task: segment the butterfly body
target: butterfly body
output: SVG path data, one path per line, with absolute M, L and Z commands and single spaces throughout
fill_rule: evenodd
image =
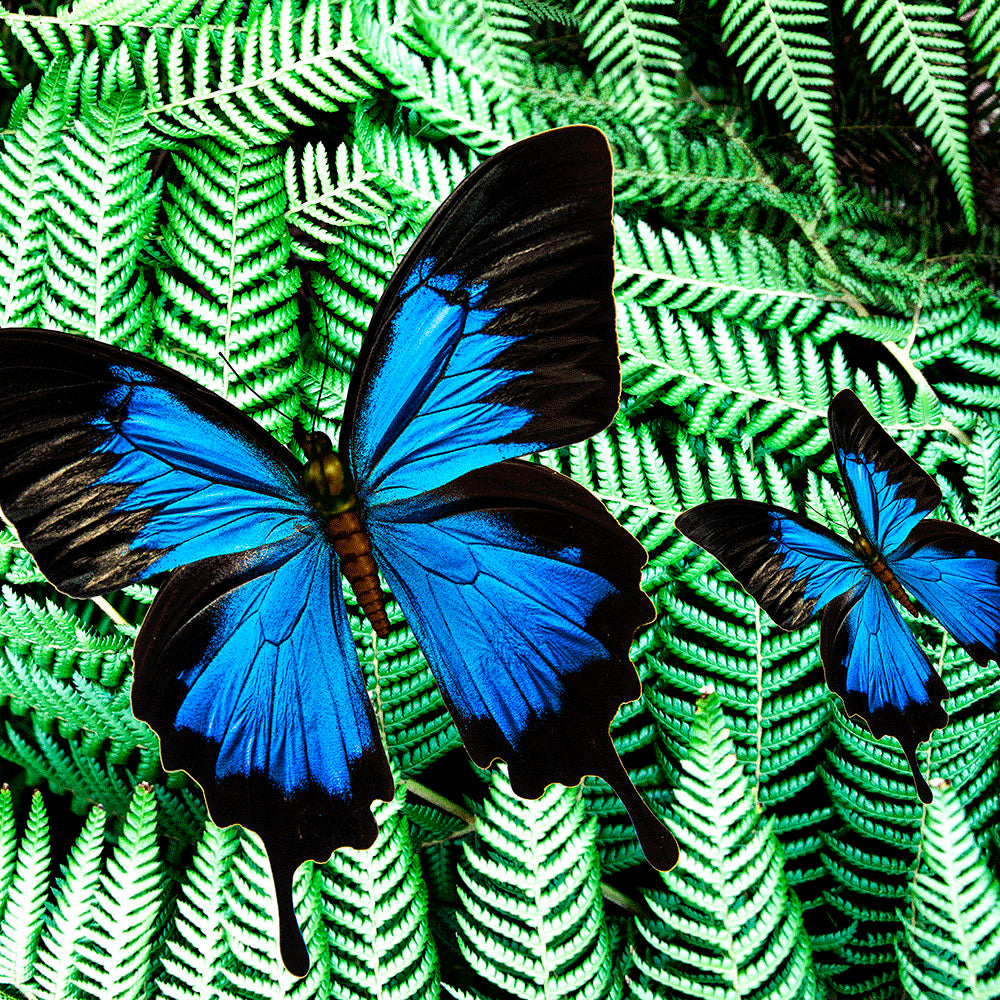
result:
M 328 435 L 315 431 L 307 433 L 297 420 L 294 426 L 295 437 L 307 458 L 301 481 L 304 492 L 310 497 L 323 525 L 323 533 L 340 559 L 340 569 L 348 581 L 363 611 L 379 638 L 388 638 L 390 628 L 371 543 L 357 510 L 358 502 L 353 482 L 342 459 L 334 448 Z
M 920 614 L 920 610 L 910 597 L 894 574 L 883 556 L 865 536 L 852 527 L 848 532 L 855 552 L 870 572 L 909 613 L 916 616 Z
M 850 544 L 823 526 L 787 509 L 753 501 L 725 500 L 702 504 L 680 514 L 675 523 L 682 532 L 718 558 L 781 628 L 794 629 L 821 615 L 820 652 L 828 686 L 843 699 L 847 714 L 861 718 L 876 738 L 890 734 L 900 742 L 921 801 L 929 802 L 932 795 L 916 761 L 916 747 L 948 720 L 942 703 L 948 692 L 904 622 L 892 598 L 913 614 L 931 613 L 980 665 L 1000 658 L 1000 544 L 964 527 L 926 517 L 942 500 L 936 483 L 900 448 L 849 390 L 842 390 L 830 404 L 829 425 L 834 453 L 859 530 L 850 529 Z
M 629 655 L 633 634 L 655 614 L 640 585 L 646 551 L 585 488 L 522 455 L 583 440 L 607 426 L 617 410 L 621 379 L 614 320 L 611 156 L 601 132 L 575 125 L 523 140 L 486 161 L 446 199 L 403 258 L 375 309 L 349 384 L 337 449 L 323 434 L 298 432 L 306 465 L 237 408 L 179 373 L 146 358 L 68 334 L 34 329 L 0 329 L 0 507 L 49 580 L 69 595 L 91 597 L 169 571 L 139 630 L 133 651 L 132 712 L 157 730 L 165 769 L 186 771 L 199 783 L 217 825 L 241 824 L 261 835 L 276 886 L 282 958 L 300 976 L 309 964 L 292 905 L 292 874 L 305 859 L 326 860 L 336 847 L 368 848 L 378 835 L 370 803 L 393 797 L 394 781 L 355 646 L 340 579 L 345 572 L 379 635 L 389 630 L 378 582 L 380 570 L 421 649 L 470 756 L 481 767 L 503 759 L 515 793 L 536 798 L 553 782 L 574 786 L 588 773 L 607 779 L 629 812 L 647 859 L 664 870 L 677 862 L 677 843 L 634 788 L 609 736 L 610 720 L 641 688 Z

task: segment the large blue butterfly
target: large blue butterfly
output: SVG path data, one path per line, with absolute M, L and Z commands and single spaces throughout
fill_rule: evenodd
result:
M 850 545 L 820 525 L 784 508 L 733 499 L 702 504 L 680 514 L 674 523 L 685 535 L 715 555 L 781 628 L 798 629 L 821 610 L 821 655 L 828 686 L 843 699 L 847 712 L 863 719 L 877 739 L 889 734 L 898 740 L 908 760 L 919 799 L 929 803 L 932 794 L 917 765 L 915 748 L 948 720 L 941 703 L 948 693 L 904 622 L 890 594 L 914 615 L 924 609 L 934 615 L 980 666 L 1000 658 L 1000 543 L 958 525 L 924 518 L 942 501 L 938 486 L 890 437 L 850 390 L 842 390 L 829 407 L 830 436 L 848 499 L 861 531 L 850 530 Z
M 608 724 L 622 703 L 640 694 L 629 651 L 635 629 L 655 617 L 639 583 L 646 552 L 584 488 L 518 455 L 585 439 L 611 422 L 621 386 L 612 292 L 611 161 L 601 132 L 577 125 L 525 139 L 485 162 L 443 203 L 396 271 L 377 306 L 350 384 L 339 445 L 299 430 L 306 466 L 234 407 L 188 379 L 150 360 L 64 334 L 31 329 L 0 331 L 0 506 L 47 577 L 70 596 L 89 597 L 171 569 L 135 641 L 132 708 L 159 733 L 164 767 L 186 770 L 202 787 L 217 824 L 242 824 L 263 837 L 275 880 L 283 961 L 300 976 L 309 965 L 292 907 L 292 873 L 306 859 L 325 860 L 337 846 L 368 847 L 377 835 L 370 804 L 392 796 L 393 782 L 353 643 L 339 577 L 343 567 L 378 633 L 388 634 L 376 562 L 420 643 L 471 756 L 481 766 L 505 759 L 514 791 L 535 798 L 553 781 L 573 785 L 588 773 L 606 778 L 629 810 L 648 860 L 663 869 L 676 862 L 677 844 L 633 788 L 609 737 Z

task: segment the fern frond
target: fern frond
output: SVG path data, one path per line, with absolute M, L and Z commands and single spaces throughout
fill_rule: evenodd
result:
M 1000 69 L 1000 4 L 995 0 L 984 0 L 975 4 L 970 0 L 962 0 L 958 5 L 958 12 L 960 16 L 972 14 L 966 29 L 974 59 L 986 64 L 986 73 L 995 80 Z
M 339 145 L 335 150 L 332 164 L 326 146 L 309 144 L 304 148 L 300 157 L 296 158 L 292 150 L 287 151 L 285 163 L 285 178 L 288 201 L 287 217 L 290 224 L 303 231 L 313 244 L 308 248 L 297 242 L 295 248 L 298 253 L 322 260 L 325 252 L 339 237 L 338 230 L 349 226 L 371 224 L 391 213 L 391 203 L 375 182 L 378 177 L 378 172 L 366 168 L 362 152 L 358 146 Z
M 666 5 L 656 0 L 579 0 L 573 11 L 583 34 L 583 43 L 589 57 L 596 65 L 596 75 L 609 82 L 608 88 L 632 120 L 654 122 L 665 110 L 673 94 L 675 77 L 681 66 L 680 44 L 676 34 L 678 20 L 666 14 Z
M 156 303 L 156 323 L 164 332 L 157 349 L 158 360 L 206 384 L 244 409 L 259 412 L 262 422 L 286 436 L 298 407 L 299 342 L 295 293 L 299 285 L 299 271 L 288 267 L 289 239 L 284 219 L 285 199 L 281 156 L 267 146 L 253 150 L 232 148 L 207 138 L 174 160 L 187 184 L 170 186 L 165 208 L 168 222 L 162 243 L 174 266 L 160 271 L 161 296 Z
M 552 785 L 536 800 L 519 799 L 511 790 L 503 767 L 490 772 L 490 787 L 474 844 L 464 844 L 459 870 L 458 945 L 477 977 L 501 991 L 529 1000 L 551 996 L 604 997 L 613 971 L 597 876 L 594 823 L 584 820 L 581 789 Z M 451 983 L 447 989 L 462 999 L 478 995 Z
M 912 884 L 912 917 L 905 922 L 902 940 L 896 944 L 901 976 L 908 993 L 915 1000 L 950 1000 L 956 996 L 1000 997 L 1000 885 L 974 835 L 955 790 L 943 784 L 934 790 L 934 801 L 928 806 L 921 844 L 920 864 Z
M 637 1000 L 654 1000 L 675 993 L 691 997 L 755 996 L 765 983 L 768 997 L 814 998 L 819 996 L 797 900 L 787 890 L 782 869 L 782 857 L 769 822 L 760 817 L 724 722 L 718 697 L 709 694 L 700 698 L 691 729 L 690 756 L 683 762 L 667 820 L 681 847 L 678 867 L 661 875 L 664 887 L 645 894 L 654 917 L 636 919 L 636 926 L 645 944 L 635 952 L 636 970 L 629 978 L 629 995 Z
M 138 94 L 128 90 L 92 107 L 77 121 L 56 155 L 52 191 L 46 196 L 51 214 L 59 223 L 48 227 L 45 285 L 38 320 L 41 326 L 85 334 L 130 350 L 141 350 L 148 339 L 152 320 L 145 279 L 138 265 L 138 256 L 150 231 L 159 201 L 159 183 L 151 184 L 146 165 L 150 137 L 145 126 Z
M 68 111 L 67 68 L 64 61 L 58 60 L 40 81 L 34 100 L 13 132 L 7 135 L 0 161 L 4 182 L 0 189 L 0 326 L 30 325 L 34 323 L 42 292 L 45 228 L 50 212 L 48 197 L 53 190 L 56 158 L 62 128 Z
M 378 85 L 377 78 L 358 56 L 351 26 L 350 8 L 318 0 L 277 0 L 259 6 L 245 30 L 237 31 L 234 22 L 227 23 L 221 33 L 206 24 L 197 29 L 193 41 L 186 27 L 152 35 L 145 45 L 141 75 L 149 96 L 147 114 L 153 126 L 173 138 L 213 137 L 239 147 L 271 142 L 289 133 L 293 127 L 311 124 L 310 109 L 333 111 L 340 104 L 368 97 Z
M 268 1000 L 275 996 L 309 997 L 317 988 L 317 977 L 320 982 L 330 974 L 326 929 L 321 918 L 321 901 L 318 886 L 319 875 L 311 861 L 303 865 L 296 872 L 293 882 L 293 899 L 301 932 L 313 965 L 306 979 L 297 980 L 282 966 L 277 947 L 278 935 L 277 912 L 270 866 L 262 844 L 257 836 L 243 829 L 238 829 L 236 842 L 221 889 L 225 900 L 225 932 L 230 956 L 221 966 L 223 988 L 244 1000 Z
M 50 858 L 50 843 L 48 819 L 41 793 L 34 791 L 26 828 L 18 844 L 16 861 L 4 900 L 0 900 L 0 980 L 13 985 L 24 986 L 33 978 L 39 937 L 42 931 Z
M 64 1000 L 72 995 L 71 982 L 78 959 L 82 934 L 99 881 L 106 823 L 104 810 L 98 806 L 90 810 L 82 830 L 75 840 L 54 887 L 53 898 L 49 901 L 47 917 L 39 945 L 32 991 L 44 1000 Z
M 881 74 L 880 79 L 910 110 L 942 160 L 957 194 L 969 230 L 974 233 L 976 226 L 967 132 L 965 126 L 965 84 L 967 70 L 953 10 L 947 7 L 922 0 L 845 0 L 845 12 L 853 17 L 853 23 L 867 49 L 873 70 Z
M 726 316 L 754 322 L 760 328 L 787 326 L 798 332 L 812 322 L 829 303 L 838 301 L 840 297 L 813 290 L 767 239 L 744 232 L 738 244 L 730 245 L 716 233 L 706 243 L 690 232 L 679 236 L 666 229 L 656 231 L 644 222 L 616 218 L 616 249 L 618 257 L 615 278 L 615 293 L 619 301 L 696 312 L 718 309 Z
M 494 122 L 494 108 L 497 98 L 475 78 L 466 80 L 442 58 L 434 58 L 428 71 L 423 54 L 417 51 L 402 24 L 385 22 L 375 9 L 374 0 L 350 0 L 353 28 L 369 62 L 387 79 L 395 97 L 432 126 L 460 139 L 465 143 L 483 153 L 494 152 L 512 137 Z
M 773 0 L 767 3 L 728 0 L 722 15 L 723 37 L 738 65 L 744 66 L 753 99 L 766 93 L 787 120 L 815 170 L 826 203 L 831 212 L 835 207 L 835 171 L 831 106 L 833 50 L 828 37 L 830 26 L 827 5 L 813 0 Z
M 150 955 L 162 921 L 163 877 L 156 837 L 156 798 L 149 786 L 140 786 L 135 791 L 123 828 L 94 897 L 79 945 L 79 958 L 73 984 L 84 996 L 98 1000 L 138 1000 L 146 995 L 151 968 Z
M 187 871 L 187 878 L 178 898 L 176 910 L 167 935 L 162 961 L 164 974 L 157 984 L 158 994 L 170 1000 L 189 1000 L 194 997 L 207 998 L 217 994 L 222 967 L 226 965 L 229 949 L 225 931 L 227 915 L 223 890 L 228 881 L 228 872 L 239 838 L 235 827 L 221 829 L 208 821 Z
M 439 978 L 436 950 L 427 925 L 427 892 L 421 875 L 419 858 L 413 846 L 403 808 L 405 785 L 400 785 L 394 802 L 376 804 L 374 814 L 379 825 L 379 837 L 368 851 L 345 849 L 335 852 L 328 863 L 320 869 L 324 919 L 329 934 L 334 992 L 345 1000 L 377 1000 L 385 995 L 402 1000 L 417 1000 L 438 994 Z

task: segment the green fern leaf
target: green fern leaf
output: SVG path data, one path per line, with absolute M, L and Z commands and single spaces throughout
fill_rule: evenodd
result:
M 579 20 L 585 48 L 596 65 L 597 76 L 608 80 L 617 103 L 635 121 L 653 121 L 664 112 L 674 92 L 674 79 L 681 66 L 680 44 L 675 32 L 679 22 L 664 12 L 665 5 L 656 0 L 579 0 L 573 12 Z
M 221 829 L 208 822 L 188 870 L 167 937 L 162 960 L 164 975 L 157 983 L 157 995 L 173 1000 L 221 997 L 222 967 L 226 964 L 229 951 L 225 930 L 227 914 L 222 890 L 228 880 L 228 871 L 238 840 L 236 827 Z
M 78 121 L 56 156 L 52 190 L 47 197 L 52 217 L 60 219 L 59 226 L 50 225 L 47 238 L 48 258 L 44 271 L 45 286 L 38 321 L 42 326 L 86 334 L 131 350 L 140 350 L 148 340 L 152 320 L 144 276 L 138 266 L 138 255 L 150 231 L 159 201 L 159 183 L 150 186 L 146 163 L 150 138 L 145 126 L 138 93 L 127 90 L 92 108 Z
M 73 996 L 71 982 L 79 954 L 82 934 L 99 881 L 106 823 L 104 810 L 98 806 L 90 811 L 82 830 L 75 840 L 65 864 L 54 884 L 53 898 L 48 905 L 48 913 L 39 946 L 32 991 L 45 1000 L 61 1000 Z
M 901 976 L 909 996 L 916 1000 L 952 1000 L 957 997 L 990 999 L 1000 996 L 1000 885 L 988 866 L 987 857 L 977 843 L 956 791 L 941 782 L 934 792 L 934 801 L 928 806 L 921 844 L 920 864 L 912 884 L 913 917 L 905 922 L 903 938 L 897 945 Z
M 0 909 L 0 981 L 19 986 L 25 985 L 32 979 L 45 910 L 50 854 L 48 819 L 41 793 L 36 791 L 33 795 L 26 828 L 18 845 L 16 863 L 7 890 L 5 904 Z
M 594 822 L 584 820 L 582 790 L 553 784 L 536 800 L 524 800 L 513 794 L 502 766 L 489 774 L 490 788 L 474 843 L 463 845 L 458 891 L 462 906 L 458 913 L 459 947 L 477 977 L 496 990 L 528 1000 L 562 997 L 603 999 L 612 995 L 613 971 L 597 876 Z M 465 1000 L 479 995 L 461 986 L 449 984 L 448 991 Z
M 965 128 L 964 87 L 967 71 L 960 40 L 954 36 L 959 30 L 953 11 L 944 6 L 919 0 L 845 0 L 845 13 L 852 15 L 855 28 L 866 45 L 873 70 L 883 72 L 882 80 L 912 113 L 942 160 L 955 189 L 969 230 L 974 233 L 976 226 L 967 132 Z
M 700 698 L 691 730 L 691 751 L 676 785 L 667 820 L 680 845 L 680 860 L 674 870 L 662 874 L 663 888 L 645 894 L 654 918 L 639 918 L 635 924 L 646 945 L 635 952 L 636 972 L 629 977 L 627 995 L 638 1000 L 653 1000 L 675 994 L 700 998 L 749 997 L 815 998 L 819 996 L 797 901 L 786 889 L 781 854 L 768 822 L 761 819 L 724 723 L 718 698 L 713 694 Z
M 766 93 L 790 123 L 797 138 L 810 159 L 828 207 L 832 210 L 835 205 L 835 171 L 831 106 L 833 49 L 828 39 L 829 21 L 826 4 L 812 0 L 774 0 L 764 3 L 729 0 L 722 14 L 723 36 L 731 53 L 744 68 L 755 99 Z M 823 28 L 823 34 L 809 29 Z
M 289 420 L 297 413 L 297 395 L 299 340 L 294 295 L 299 285 L 298 270 L 288 267 L 289 239 L 286 227 L 281 156 L 267 146 L 253 150 L 232 148 L 206 138 L 175 159 L 186 185 L 171 185 L 165 208 L 168 222 L 162 242 L 174 266 L 160 270 L 162 294 L 157 303 L 156 323 L 164 331 L 157 350 L 158 360 L 202 382 L 244 409 L 259 413 L 262 422 L 283 436 L 290 434 Z
M 95 895 L 79 942 L 78 963 L 72 985 L 84 996 L 100 1000 L 138 1000 L 147 994 L 151 969 L 150 956 L 162 918 L 163 878 L 156 837 L 156 798 L 149 786 L 140 786 L 133 796 L 123 828 Z
M 54 186 L 55 159 L 68 104 L 66 63 L 58 60 L 43 77 L 34 100 L 15 131 L 7 136 L 0 162 L 4 182 L 0 190 L 0 326 L 33 325 L 42 292 L 45 226 L 49 213 L 48 198 Z
M 269 1000 L 273 997 L 307 998 L 320 990 L 330 977 L 329 952 L 326 929 L 321 918 L 320 874 L 310 861 L 297 870 L 293 883 L 293 899 L 299 924 L 312 964 L 307 976 L 299 981 L 285 969 L 279 958 L 277 910 L 269 862 L 259 837 L 239 828 L 236 846 L 232 853 L 225 879 L 216 891 L 222 890 L 225 902 L 225 931 L 229 954 L 221 968 L 225 989 L 223 996 L 233 995 L 244 1000 Z
M 146 112 L 153 126 L 174 138 L 210 136 L 239 147 L 271 142 L 287 134 L 295 126 L 312 124 L 308 108 L 334 111 L 340 103 L 365 98 L 378 86 L 377 78 L 356 55 L 357 46 L 352 36 L 350 9 L 319 0 L 279 0 L 258 6 L 245 29 L 238 30 L 231 20 L 220 32 L 207 23 L 198 28 L 191 45 L 190 32 L 185 26 L 149 36 L 142 58 L 142 78 L 151 100 Z
M 346 849 L 335 852 L 328 863 L 320 869 L 325 922 L 329 931 L 335 995 L 346 1000 L 377 1000 L 383 996 L 401 1000 L 420 1000 L 437 995 L 439 978 L 436 951 L 427 923 L 427 894 L 403 809 L 405 785 L 399 786 L 394 803 L 378 803 L 373 811 L 379 826 L 379 838 L 369 851 Z

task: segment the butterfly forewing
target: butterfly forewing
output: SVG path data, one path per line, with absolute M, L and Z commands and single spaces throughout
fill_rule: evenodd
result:
M 310 516 L 309 505 L 296 483 L 296 464 L 291 454 L 229 403 L 160 365 L 104 344 L 49 331 L 12 329 L 0 331 L 0 503 L 23 543 L 57 587 L 76 596 L 93 596 L 159 572 L 214 555 L 244 550 L 291 534 L 296 520 Z
M 413 496 L 487 464 L 586 438 L 609 424 L 617 408 L 621 382 L 614 323 L 610 151 L 600 130 L 579 126 L 554 130 L 519 142 L 486 161 L 443 203 L 404 258 L 376 308 L 348 392 L 340 450 L 349 455 L 361 502 L 367 507 Z
M 851 508 L 863 533 L 884 557 L 906 540 L 911 530 L 942 501 L 940 490 L 929 475 L 908 455 L 875 420 L 852 391 L 843 389 L 832 401 L 829 411 L 829 427 L 835 455 Z
M 865 573 L 863 564 L 846 543 L 821 525 L 786 509 L 753 501 L 725 500 L 702 504 L 680 514 L 674 521 L 678 529 L 717 558 L 779 626 L 789 630 L 803 626 L 832 599 L 860 582 Z

